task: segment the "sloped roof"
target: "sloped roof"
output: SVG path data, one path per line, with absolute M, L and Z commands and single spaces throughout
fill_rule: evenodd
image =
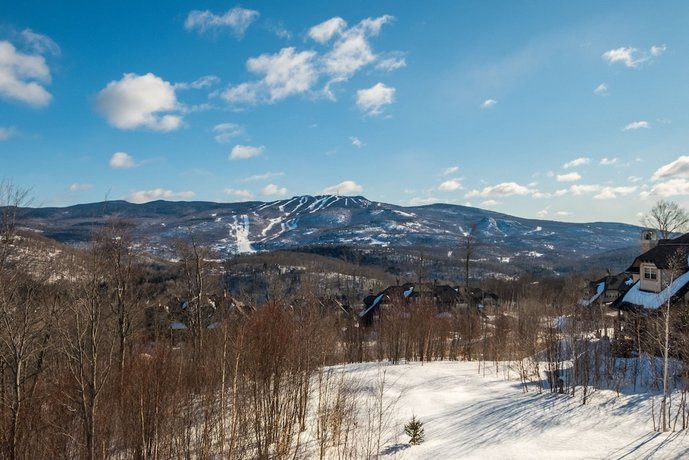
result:
M 634 306 L 644 308 L 650 310 L 656 310 L 673 297 L 677 295 L 680 291 L 685 290 L 689 282 L 689 271 L 673 280 L 671 284 L 659 293 L 640 290 L 640 282 L 637 281 L 625 294 L 617 305 L 621 307 L 625 307 Z
M 639 269 L 641 263 L 648 262 L 653 263 L 657 268 L 664 269 L 668 269 L 674 265 L 679 269 L 685 270 L 688 268 L 687 261 L 687 257 L 689 254 L 689 233 L 674 239 L 659 240 L 658 245 L 642 254 L 637 257 L 627 270 L 629 272 L 638 273 Z

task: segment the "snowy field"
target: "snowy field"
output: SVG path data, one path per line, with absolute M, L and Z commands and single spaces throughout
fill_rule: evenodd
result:
M 685 432 L 659 433 L 653 431 L 650 394 L 618 396 L 614 391 L 596 390 L 587 404 L 582 407 L 580 398 L 544 392 L 540 394 L 534 389 L 525 394 L 515 372 L 509 377 L 504 369 L 496 376 L 495 368 L 490 366 L 479 374 L 477 362 L 433 362 L 390 365 L 372 363 L 348 365 L 341 368 L 352 381 L 357 381 L 370 389 L 380 387 L 381 378 L 384 374 L 384 406 L 390 406 L 391 415 L 384 438 L 381 458 L 386 459 L 637 459 L 645 458 L 664 459 L 689 458 L 689 439 Z M 410 447 L 402 427 L 411 419 L 413 413 L 424 423 L 425 443 Z

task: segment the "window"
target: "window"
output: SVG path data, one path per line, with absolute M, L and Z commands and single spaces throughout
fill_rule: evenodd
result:
M 657 279 L 658 272 L 657 268 L 653 267 L 646 266 L 644 267 L 643 268 L 643 279 L 645 280 L 656 281 Z

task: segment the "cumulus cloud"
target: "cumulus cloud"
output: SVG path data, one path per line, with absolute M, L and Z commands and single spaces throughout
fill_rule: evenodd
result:
M 73 193 L 77 193 L 79 192 L 91 190 L 94 186 L 93 184 L 87 183 L 72 183 L 68 188 L 69 191 Z
M 380 115 L 383 111 L 384 107 L 394 102 L 396 88 L 389 87 L 380 82 L 370 88 L 357 91 L 356 103 L 360 110 L 361 110 L 372 116 Z
M 588 164 L 590 163 L 590 158 L 586 157 L 580 157 L 564 164 L 562 168 L 566 169 L 572 168 Z
M 214 126 L 213 131 L 215 134 L 214 138 L 217 143 L 229 143 L 232 139 L 241 135 L 244 133 L 244 128 L 240 125 L 233 123 L 222 123 Z
M 308 32 L 308 37 L 327 48 L 322 53 L 311 50 L 297 51 L 294 47 L 284 48 L 275 54 L 266 54 L 247 60 L 247 67 L 249 71 L 259 76 L 258 80 L 243 82 L 231 85 L 219 95 L 227 101 L 236 104 L 246 104 L 273 103 L 289 96 L 310 92 L 321 77 L 327 78 L 326 83 L 320 95 L 334 100 L 333 85 L 347 80 L 365 66 L 375 63 L 378 70 L 390 71 L 406 66 L 406 61 L 401 53 L 395 52 L 379 55 L 372 50 L 370 39 L 379 34 L 383 25 L 392 21 L 393 16 L 386 15 L 376 18 L 367 18 L 350 27 L 345 20 L 339 17 L 334 17 L 312 27 Z
M 362 148 L 365 144 L 357 137 L 352 136 L 350 139 L 352 145 L 358 148 Z
M 653 185 L 650 190 L 641 193 L 641 198 L 646 198 L 649 196 L 654 196 L 666 198 L 676 196 L 684 196 L 689 195 L 689 180 L 682 177 L 678 177 Z
M 150 190 L 134 191 L 128 195 L 127 200 L 133 203 L 139 204 L 151 201 L 164 199 L 165 200 L 171 200 L 180 201 L 194 199 L 195 193 L 191 191 L 185 191 L 177 192 L 161 188 L 157 188 Z
M 205 33 L 213 31 L 218 31 L 226 28 L 230 30 L 236 37 L 241 38 L 247 29 L 259 16 L 259 12 L 254 10 L 246 9 L 239 7 L 235 7 L 220 15 L 215 14 L 207 10 L 194 10 L 189 13 L 185 21 L 184 28 L 189 31 L 195 30 L 201 33 Z
M 350 180 L 346 180 L 340 183 L 323 189 L 319 194 L 326 195 L 346 195 L 359 194 L 363 192 L 363 187 L 355 182 Z
M 670 163 L 662 166 L 656 170 L 652 176 L 652 180 L 657 181 L 665 178 L 674 177 L 689 177 L 689 156 L 681 156 Z
M 438 186 L 438 189 L 444 191 L 452 191 L 460 189 L 462 187 L 460 182 L 459 181 L 454 179 L 450 179 L 443 182 Z
M 138 166 L 134 159 L 134 157 L 125 152 L 115 152 L 112 156 L 109 162 L 110 168 L 117 169 L 129 169 Z
M 608 88 L 607 84 L 603 83 L 601 83 L 593 90 L 594 94 L 603 95 L 607 94 L 608 90 Z
M 594 199 L 613 199 L 619 196 L 625 196 L 637 191 L 637 186 L 605 186 L 597 184 L 590 184 L 588 185 L 572 185 L 568 191 L 574 195 L 594 194 Z
M 53 97 L 43 86 L 52 82 L 49 68 L 44 57 L 39 54 L 28 54 L 18 51 L 13 44 L 7 41 L 0 41 L 0 98 L 21 102 L 33 107 L 43 107 L 49 104 Z
M 485 187 L 481 190 L 473 190 L 467 193 L 465 197 L 471 197 L 478 196 L 487 197 L 491 196 L 506 197 L 517 195 L 527 195 L 532 193 L 535 191 L 530 188 L 514 182 L 505 182 L 492 186 Z
M 280 187 L 272 183 L 267 185 L 262 189 L 261 193 L 266 196 L 285 196 L 288 192 L 287 188 L 283 187 Z
M 246 182 L 257 181 L 271 179 L 269 178 L 284 176 L 284 172 L 266 172 L 266 173 L 254 175 L 245 178 L 241 181 Z
M 579 173 L 575 172 L 570 172 L 572 173 L 562 174 L 558 174 L 555 179 L 559 182 L 573 182 L 577 181 L 581 179 L 581 175 Z
M 643 121 L 639 121 L 633 122 L 628 124 L 621 129 L 624 131 L 641 129 L 645 129 L 650 128 L 650 126 L 649 122 L 645 121 L 641 120 Z
M 602 159 L 601 159 L 599 164 L 601 165 L 608 166 L 617 164 L 619 160 L 617 159 L 619 158 L 604 158 Z
M 242 159 L 246 159 L 257 156 L 261 155 L 265 149 L 263 146 L 256 147 L 252 146 L 239 145 L 235 145 L 229 155 L 230 160 Z
M 318 36 L 320 43 L 324 43 L 336 38 L 331 50 L 323 56 L 322 62 L 325 72 L 337 80 L 347 79 L 364 66 L 375 61 L 376 57 L 371 48 L 368 38 L 379 34 L 383 25 L 392 21 L 394 17 L 387 15 L 376 18 L 367 18 L 350 28 L 346 28 L 346 22 L 340 18 L 333 18 L 311 29 L 310 37 Z M 321 33 L 313 33 L 314 29 Z
M 8 127 L 4 127 L 0 126 L 0 141 L 2 141 L 6 140 L 10 138 L 16 133 L 16 129 L 15 128 L 10 126 Z
M 224 191 L 226 195 L 231 196 L 235 199 L 239 201 L 248 201 L 253 199 L 253 194 L 249 190 L 241 189 L 226 188 Z
M 325 43 L 331 40 L 335 35 L 340 33 L 346 29 L 347 25 L 346 21 L 339 17 L 334 17 L 310 28 L 307 35 L 312 39 L 320 43 Z
M 98 112 L 105 117 L 109 124 L 120 129 L 133 129 L 143 127 L 158 131 L 173 131 L 182 126 L 182 116 L 169 114 L 180 109 L 176 96 L 174 86 L 168 82 L 151 73 L 141 75 L 126 73 L 121 80 L 112 81 L 102 90 L 97 94 L 96 105 Z
M 452 167 L 448 167 L 443 170 L 442 175 L 445 176 L 452 174 L 460 170 L 458 166 L 450 166 Z
M 484 109 L 488 109 L 494 107 L 497 103 L 497 101 L 493 99 L 487 99 L 481 104 L 481 108 Z
M 309 51 L 297 52 L 292 46 L 281 50 L 276 54 L 264 54 L 248 60 L 247 65 L 248 70 L 263 77 L 257 81 L 244 83 L 230 87 L 223 92 L 221 97 L 229 102 L 255 104 L 261 102 L 276 102 L 291 95 L 303 93 L 309 90 L 316 81 L 318 76 L 314 63 L 315 51 Z

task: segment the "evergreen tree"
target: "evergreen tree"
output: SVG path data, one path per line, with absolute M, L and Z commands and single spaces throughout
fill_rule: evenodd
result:
M 424 440 L 424 432 L 423 423 L 419 420 L 414 415 L 410 421 L 405 425 L 404 429 L 406 434 L 410 437 L 409 444 L 413 445 L 417 445 L 421 444 Z

